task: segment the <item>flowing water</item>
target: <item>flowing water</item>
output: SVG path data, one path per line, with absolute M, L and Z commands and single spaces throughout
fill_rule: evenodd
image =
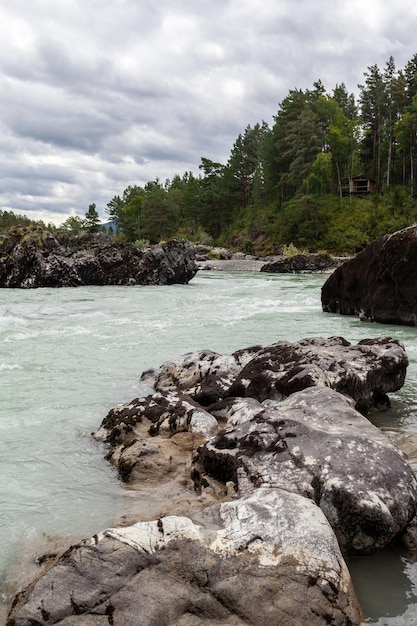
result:
M 14 565 L 22 553 L 29 552 L 47 536 L 89 536 L 113 523 L 126 507 L 126 492 L 105 459 L 103 447 L 90 436 L 111 407 L 131 399 L 141 393 L 139 378 L 143 371 L 189 351 L 207 348 L 227 354 L 237 349 L 254 344 L 268 344 L 282 339 L 295 340 L 304 337 L 342 335 L 353 343 L 363 338 L 387 335 L 398 338 L 405 344 L 410 360 L 406 385 L 392 399 L 392 410 L 375 417 L 377 425 L 417 434 L 417 329 L 408 327 L 365 324 L 354 318 L 321 313 L 320 288 L 326 278 L 320 275 L 273 275 L 254 273 L 199 272 L 190 284 L 164 287 L 86 287 L 71 289 L 2 290 L 0 302 L 0 495 L 0 573 L 3 596 Z M 349 565 L 369 623 L 381 626 L 417 625 L 417 561 L 410 555 L 392 548 L 376 556 L 353 560 Z

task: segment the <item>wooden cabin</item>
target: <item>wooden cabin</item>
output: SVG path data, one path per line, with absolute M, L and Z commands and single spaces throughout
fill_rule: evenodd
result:
M 364 196 L 375 192 L 375 181 L 366 177 L 362 176 L 356 176 L 342 182 L 342 193 L 345 197 L 347 195 Z

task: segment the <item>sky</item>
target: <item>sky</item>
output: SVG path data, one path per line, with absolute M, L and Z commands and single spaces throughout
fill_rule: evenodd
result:
M 319 78 L 329 93 L 341 82 L 355 95 L 368 67 L 376 64 L 382 69 L 392 55 L 399 70 L 417 53 L 417 2 L 411 0 L 281 0 L 48 0 L 0 0 L 0 209 L 26 215 L 32 219 L 60 224 L 70 215 L 83 216 L 91 203 L 95 203 L 102 221 L 107 221 L 106 204 L 130 185 L 142 185 L 158 177 L 162 182 L 190 171 L 198 176 L 202 156 L 226 164 L 236 138 L 248 126 L 264 121 L 271 125 L 281 103 L 291 89 L 310 89 Z

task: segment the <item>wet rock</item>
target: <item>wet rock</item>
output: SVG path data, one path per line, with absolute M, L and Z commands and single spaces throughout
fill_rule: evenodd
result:
M 200 444 L 218 431 L 218 423 L 215 417 L 206 411 L 194 401 L 184 394 L 173 391 L 165 394 L 154 393 L 111 409 L 94 436 L 97 440 L 105 442 L 108 447 L 107 459 L 117 468 L 122 481 L 134 485 L 143 485 L 144 482 L 151 481 L 156 485 L 187 473 L 187 481 L 192 491 L 192 484 L 190 479 L 192 458 Z
M 190 353 L 143 374 L 143 381 L 154 389 L 148 394 L 111 410 L 94 436 L 107 445 L 107 458 L 117 469 L 121 478 L 139 498 L 135 525 L 107 530 L 73 547 L 16 598 L 7 626 L 50 624 L 89 626 L 93 624 L 192 626 L 207 624 L 291 626 L 298 624 L 354 626 L 360 623 L 361 615 L 341 551 L 353 554 L 374 552 L 402 536 L 409 546 L 414 538 L 417 506 L 417 478 L 395 445 L 355 409 L 388 404 L 386 394 L 402 386 L 408 361 L 401 343 L 385 337 L 352 345 L 341 337 L 326 339 L 318 338 L 245 348 L 227 356 L 206 350 Z
M 277 490 L 259 490 L 244 500 L 219 504 L 204 511 L 195 519 L 171 516 L 125 528 L 108 529 L 94 538 L 72 548 L 58 560 L 57 564 L 19 597 L 9 617 L 8 626 L 28 626 L 35 623 L 86 626 L 93 624 L 113 624 L 122 626 L 152 626 L 159 624 L 182 626 L 197 626 L 201 624 L 287 626 L 304 623 L 314 626 L 360 624 L 361 613 L 353 591 L 349 574 L 332 531 L 318 507 L 304 498 Z
M 389 235 L 381 237 L 370 244 L 354 258 L 341 265 L 328 279 L 323 287 L 321 296 L 323 311 L 358 316 L 365 321 L 374 321 L 382 323 L 402 324 L 416 326 L 417 319 L 417 226 L 413 225 Z
M 309 498 L 319 506 L 332 526 L 342 549 L 351 554 L 372 552 L 389 544 L 405 530 L 417 512 L 417 479 L 396 446 L 354 408 L 351 400 L 331 389 L 316 387 L 295 393 L 282 402 L 265 401 L 254 417 L 222 432 L 199 448 L 199 458 L 196 465 L 200 476 L 209 475 L 221 482 L 233 481 L 239 493 L 247 494 L 261 487 L 277 488 Z
M 53 233 L 43 230 L 16 228 L 1 237 L 0 258 L 0 287 L 34 288 L 39 287 L 71 287 L 83 285 L 161 285 L 177 283 L 188 283 L 197 272 L 194 247 L 189 241 L 176 240 L 142 250 L 131 244 L 116 244 L 112 238 L 100 233 L 84 233 L 76 235 L 63 231 Z

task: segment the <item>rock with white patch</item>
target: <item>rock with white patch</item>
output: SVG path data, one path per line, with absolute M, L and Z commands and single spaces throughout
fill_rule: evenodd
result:
M 94 435 L 96 439 L 105 442 L 109 448 L 107 457 L 117 469 L 122 480 L 129 483 L 146 480 L 147 476 L 155 477 L 155 472 L 161 471 L 160 478 L 162 478 L 166 470 L 172 473 L 179 466 L 174 461 L 177 449 L 175 444 L 181 441 L 181 446 L 184 447 L 184 439 L 174 435 L 186 434 L 191 443 L 185 445 L 187 450 L 203 438 L 207 439 L 218 432 L 218 423 L 215 417 L 185 394 L 174 391 L 163 393 L 157 392 L 144 397 L 134 399 L 130 402 L 111 409 L 98 430 Z M 165 451 L 169 448 L 173 448 L 170 453 Z M 177 461 L 181 465 L 181 457 Z
M 403 345 L 396 340 L 385 337 L 360 341 L 356 346 L 341 337 L 325 338 L 307 338 L 293 343 L 282 341 L 259 350 L 242 369 L 229 390 L 228 396 L 248 396 L 262 401 L 266 399 L 282 399 L 297 391 L 314 386 L 329 387 L 354 399 L 357 409 L 365 413 L 374 407 L 381 409 L 389 406 L 388 393 L 400 389 L 404 382 L 408 361 Z
M 332 531 L 321 511 L 313 502 L 297 495 L 270 489 L 259 489 L 249 497 L 239 501 L 223 503 L 205 510 L 195 519 L 171 516 L 125 528 L 108 529 L 92 539 L 73 547 L 41 578 L 20 594 L 8 618 L 8 626 L 29 626 L 33 624 L 91 625 L 152 626 L 159 624 L 174 626 L 232 625 L 237 626 L 293 626 L 297 624 L 347 626 L 361 622 L 361 613 L 352 586 L 350 576 Z
M 158 370 L 151 372 L 145 372 L 142 376 L 142 380 L 152 384 L 156 390 L 161 392 L 178 391 L 187 394 L 202 405 L 208 405 L 225 396 L 241 369 L 244 361 L 244 356 L 227 355 L 225 356 L 210 350 L 201 350 L 193 353 L 188 353 L 174 360 L 164 363 Z M 258 350 L 254 347 L 253 351 Z
M 265 401 L 263 410 L 252 419 L 225 430 L 199 448 L 199 458 L 194 472 L 200 485 L 204 476 L 213 477 L 224 484 L 233 480 L 239 493 L 246 495 L 261 487 L 277 488 L 306 497 L 317 503 L 332 526 L 343 550 L 352 554 L 369 553 L 388 545 L 405 530 L 417 512 L 417 479 L 396 446 L 354 408 L 350 399 L 328 388 L 314 387 L 294 394 L 282 402 Z
M 185 393 L 205 407 L 227 397 L 250 397 L 262 401 L 266 399 L 282 399 L 297 391 L 313 386 L 327 386 L 353 398 L 358 409 L 365 413 L 374 407 L 380 409 L 389 406 L 388 393 L 398 390 L 404 383 L 408 361 L 403 345 L 396 340 L 389 338 L 368 339 L 353 345 L 340 336 L 329 338 L 308 338 L 295 342 L 281 341 L 266 347 L 253 346 L 226 356 L 206 350 L 187 354 L 177 359 L 163 364 L 159 370 L 144 373 L 143 379 L 152 384 L 157 391 L 164 392 L 176 390 Z

